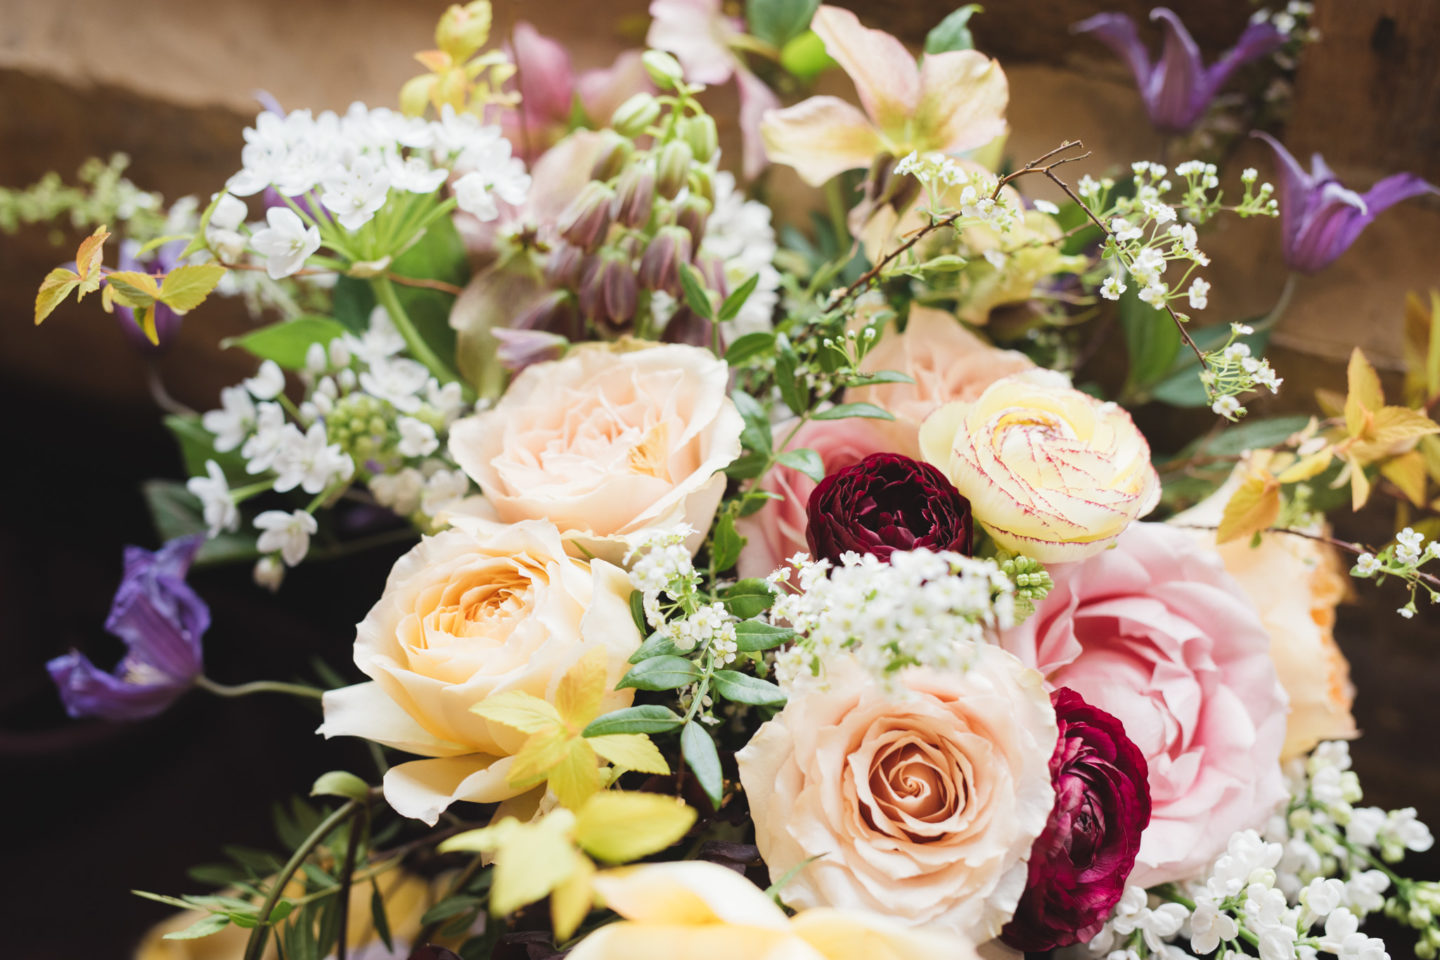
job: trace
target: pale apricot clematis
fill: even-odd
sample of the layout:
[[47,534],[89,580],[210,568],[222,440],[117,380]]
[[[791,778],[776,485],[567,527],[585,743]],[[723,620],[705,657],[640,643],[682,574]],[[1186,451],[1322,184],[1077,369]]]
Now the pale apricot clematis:
[[811,25],[831,55],[854,81],[863,111],[834,96],[819,96],[765,115],[761,129],[770,161],[794,167],[808,184],[819,185],[844,170],[868,167],[875,156],[885,153],[898,157],[913,151],[955,153],[980,147],[1006,131],[1004,112],[1008,102],[1008,83],[999,63],[973,50],[926,54],[919,63],[893,35],[863,27],[853,13],[829,5],[818,8]]
[[947,932],[911,927],[890,918],[864,912],[814,909],[789,917],[766,894],[742,876],[718,864],[702,861],[680,861],[648,864],[600,873],[593,886],[608,907],[622,916],[623,920],[602,926],[579,943],[569,955],[570,960],[732,960],[737,957],[772,960],[978,960],[968,940]]

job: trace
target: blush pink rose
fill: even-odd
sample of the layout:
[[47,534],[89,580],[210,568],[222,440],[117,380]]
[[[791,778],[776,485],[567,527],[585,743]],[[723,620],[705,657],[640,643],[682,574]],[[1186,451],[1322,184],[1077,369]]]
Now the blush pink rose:
[[[766,476],[761,488],[781,497],[737,524],[738,531],[748,539],[737,563],[741,577],[764,577],[798,552],[808,552],[806,537],[808,501],[817,483],[797,470],[777,464]],[[788,449],[811,448],[819,455],[826,475],[856,464],[873,453],[895,451],[892,435],[880,426],[884,421],[856,418],[828,421],[813,421],[804,425],[790,442]],[[792,420],[775,426],[773,433],[778,445],[795,426]]]
[[1117,717],[1148,763],[1152,811],[1129,884],[1146,886],[1193,877],[1221,852],[1234,831],[1260,826],[1285,794],[1279,760],[1286,729],[1287,699],[1269,655],[1270,638],[1256,610],[1213,551],[1202,549],[1187,532],[1160,524],[1138,522],[1124,532],[1113,548],[1080,562],[1050,567],[1056,585],[1034,615],[1001,636],[1001,645],[1043,673],[1051,687],[1070,687],[1095,707]]

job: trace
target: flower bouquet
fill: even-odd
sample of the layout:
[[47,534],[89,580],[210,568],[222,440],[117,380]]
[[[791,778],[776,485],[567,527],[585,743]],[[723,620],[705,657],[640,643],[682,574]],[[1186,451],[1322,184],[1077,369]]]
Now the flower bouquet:
[[[968,5],[931,30],[921,57],[845,10],[801,0],[750,0],[743,22],[708,0],[653,0],[646,50],[577,78],[562,47],[524,23],[493,44],[488,2],[449,8],[397,105],[315,113],[267,104],[246,133],[238,171],[212,197],[166,203],[110,173],[104,195],[65,208],[94,231],[40,284],[34,318],[94,292],[141,351],[160,351],[211,295],[242,295],[264,322],[235,340],[256,366],[206,413],[186,411],[157,388],[190,476],[146,488],[163,547],[130,550],[106,627],[127,649],[111,670],[74,651],[48,665],[69,713],[126,722],[157,714],[190,690],[314,700],[322,737],[365,740],[370,765],[320,774],[279,823],[283,850],[204,871],[210,889],[140,895],[182,911],[153,930],[138,956],[387,957],[992,957],[1059,950],[1076,957],[1374,958],[1440,949],[1440,884],[1402,875],[1398,861],[1433,842],[1414,810],[1366,807],[1349,756],[1352,685],[1329,627],[1349,578],[1402,583],[1407,618],[1435,599],[1440,467],[1440,300],[1405,306],[1410,366],[1396,398],[1357,348],[1344,387],[1299,416],[1247,415],[1247,404],[1282,387],[1263,350],[1279,314],[1207,324],[1206,229],[1218,218],[1278,217],[1294,274],[1321,271],[1387,206],[1436,188],[1403,173],[1356,194],[1316,159],[1308,173],[1269,132],[1281,188],[1226,168],[1238,127],[1274,114],[1214,99],[1241,76],[1283,77],[1311,36],[1308,3],[1257,13],[1231,50],[1208,67],[1174,12],[1154,10],[1166,47],[1155,63],[1129,17],[1105,13],[1076,24],[1077,42],[1106,44],[1131,65],[1152,122],[1196,158],[1071,178],[1085,146],[1064,136],[1034,159],[1009,155],[1003,67],[973,47]],[[342,551],[404,544],[380,595],[319,598],[355,607],[353,665],[325,667],[319,684],[257,678],[233,687],[204,674],[207,601],[186,579],[192,565],[245,561],[261,590],[284,590],[288,570]],[[1387,499],[1400,532],[1374,548],[1333,537],[1326,517]],[[1193,436],[1152,446],[1129,412],[1147,402],[1214,412]],[[827,210],[805,231],[771,226],[786,168],[823,193]],[[739,123],[716,123],[705,90],[735,81]],[[811,90],[824,74],[851,80],[860,105]],[[1365,924],[1382,913],[1402,940],[1386,945]]]

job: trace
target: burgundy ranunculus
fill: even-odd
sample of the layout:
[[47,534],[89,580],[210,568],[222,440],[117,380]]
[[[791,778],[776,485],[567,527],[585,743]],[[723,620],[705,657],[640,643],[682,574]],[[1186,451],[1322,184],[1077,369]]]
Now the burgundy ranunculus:
[[807,507],[807,542],[812,555],[838,564],[844,551],[873,555],[887,561],[892,551],[924,548],[970,554],[972,549],[972,521],[969,503],[936,467],[898,454],[877,452],[849,467],[826,476],[812,492]]
[[1151,818],[1147,762],[1138,747],[1128,738],[1119,719],[1086,703],[1076,691],[1061,687],[1052,693],[1060,737],[1049,765],[1057,801],[1045,829],[1032,847],[1026,888],[1012,920],[1002,930],[1002,940],[1019,951],[1038,952],[1092,939],[1122,895],[1139,850],[1141,834]]

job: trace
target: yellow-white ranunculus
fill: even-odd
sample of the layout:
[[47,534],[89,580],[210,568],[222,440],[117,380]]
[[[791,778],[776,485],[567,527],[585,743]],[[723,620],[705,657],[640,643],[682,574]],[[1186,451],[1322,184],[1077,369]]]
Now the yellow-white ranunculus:
[[969,501],[974,515],[1000,546],[1046,563],[1078,561],[1107,548],[1131,523],[1156,507],[1161,489],[1146,440],[1123,408],[1073,389],[1059,373],[1037,370],[1007,377],[991,385],[974,401],[949,404],[933,413],[920,428],[922,457],[942,470]]
[[742,876],[722,866],[704,861],[679,861],[644,865],[598,874],[593,887],[607,906],[625,919],[593,931],[568,956],[576,960],[834,960],[977,960],[970,942],[952,934],[907,927],[878,915],[858,911],[810,910],[789,918],[766,894]]

